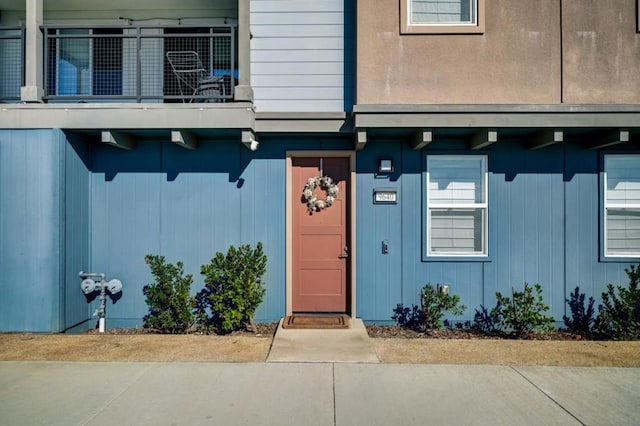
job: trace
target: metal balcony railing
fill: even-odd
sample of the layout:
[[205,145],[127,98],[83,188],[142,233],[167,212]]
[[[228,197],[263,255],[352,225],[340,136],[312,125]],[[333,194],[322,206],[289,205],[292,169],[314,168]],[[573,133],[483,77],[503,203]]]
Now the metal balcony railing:
[[[44,26],[45,58],[44,88],[46,101],[123,102],[225,102],[233,100],[238,74],[236,63],[236,26],[192,27],[182,26],[140,27],[95,27]],[[175,52],[195,59],[181,68],[170,60]]]
[[12,27],[0,26],[0,102],[14,102],[20,100],[20,89],[24,84],[24,60],[25,32],[23,27]]

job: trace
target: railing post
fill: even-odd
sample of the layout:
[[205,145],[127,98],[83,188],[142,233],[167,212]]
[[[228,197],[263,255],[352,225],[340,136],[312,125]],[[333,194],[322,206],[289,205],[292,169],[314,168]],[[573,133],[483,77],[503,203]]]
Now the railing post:
[[250,9],[250,0],[238,0],[238,55],[239,77],[239,84],[235,89],[235,100],[240,101],[253,101],[253,92],[250,79],[251,72],[250,63]]
[[43,54],[44,50],[43,41],[43,36],[40,28],[43,22],[43,0],[26,0],[26,20],[25,24],[26,28],[25,41],[25,79],[24,86],[21,87],[21,100],[24,102],[42,102],[44,93],[43,84]]
[[136,29],[136,91],[136,102],[141,104],[142,100],[142,73],[141,66],[142,68],[141,49],[141,39],[142,41],[141,32],[141,27],[137,26]]
[[26,85],[25,84],[25,77],[26,49],[26,30],[24,26],[22,26],[20,31],[21,31],[20,41],[21,45],[21,65],[22,69],[21,76],[21,87]]

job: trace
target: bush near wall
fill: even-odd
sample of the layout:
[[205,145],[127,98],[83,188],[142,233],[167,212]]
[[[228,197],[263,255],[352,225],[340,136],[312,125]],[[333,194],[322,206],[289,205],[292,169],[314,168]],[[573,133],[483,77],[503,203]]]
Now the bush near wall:
[[226,255],[218,251],[210,263],[201,266],[201,272],[205,277],[205,287],[195,297],[191,295],[190,289],[193,279],[191,274],[184,276],[183,262],[178,262],[174,265],[166,262],[164,257],[155,255],[145,255],[145,261],[150,267],[156,282],[144,286],[143,291],[150,312],[143,318],[145,328],[150,328],[162,333],[185,333],[196,330],[207,333],[213,332],[223,334],[245,328],[256,332],[253,319],[256,310],[262,301],[265,293],[264,283],[262,277],[266,271],[267,258],[263,251],[260,241],[254,250],[250,245],[230,246]]
[[[243,328],[248,328],[255,332],[254,319],[255,311],[262,301],[265,293],[264,285],[262,278],[266,270],[267,257],[263,252],[262,243],[259,242],[255,249],[248,245],[241,245],[237,249],[231,245],[226,255],[220,252],[207,264],[201,266],[201,274],[205,276],[205,287],[197,296],[199,316],[205,328],[213,328],[216,332],[224,334]],[[210,312],[210,316],[206,316],[206,311]]]
[[460,299],[458,295],[451,295],[447,292],[440,291],[440,285],[437,288],[427,283],[421,290],[420,295],[420,307],[413,305],[412,308],[405,307],[401,304],[398,304],[392,317],[400,326],[416,330],[424,331],[434,329],[438,329],[443,327],[442,319],[446,312],[456,315],[462,315],[466,309],[466,305],[459,305]]
[[606,291],[602,293],[602,305],[599,306],[599,313],[594,325],[595,333],[602,337],[617,340],[636,340],[640,339],[640,288],[638,288],[640,281],[640,266],[631,266],[625,270],[629,279],[628,287],[619,286],[615,287],[609,283]]
[[156,281],[143,287],[143,293],[150,312],[143,319],[144,327],[153,329],[161,333],[178,334],[186,333],[194,327],[195,318],[193,310],[195,306],[195,298],[191,295],[190,290],[193,279],[191,274],[184,275],[183,263],[179,262],[175,265],[166,262],[164,256],[147,255],[144,260],[149,266]]

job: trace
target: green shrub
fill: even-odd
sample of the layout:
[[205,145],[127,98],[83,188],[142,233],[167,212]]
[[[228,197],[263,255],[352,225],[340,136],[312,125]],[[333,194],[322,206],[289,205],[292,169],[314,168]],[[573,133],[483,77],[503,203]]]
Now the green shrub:
[[563,319],[568,331],[586,336],[591,333],[595,322],[594,314],[595,314],[593,297],[589,298],[587,307],[585,310],[585,294],[579,292],[579,287],[576,287],[574,291],[570,295],[570,299],[565,300],[569,305],[571,312],[571,318],[563,315]]
[[540,284],[536,284],[532,287],[525,283],[523,291],[520,292],[512,289],[512,297],[503,296],[500,292],[496,292],[497,303],[496,307],[492,309],[491,315],[498,319],[498,329],[508,328],[515,336],[521,336],[531,331],[548,331],[553,329],[554,319],[543,314],[550,309],[543,301]]
[[447,293],[440,291],[439,288],[434,287],[430,284],[426,284],[420,291],[420,309],[422,313],[422,325],[425,330],[429,330],[437,328],[442,328],[442,318],[446,312],[456,315],[462,315],[467,308],[465,305],[459,305],[460,301],[460,296]]
[[419,331],[442,328],[443,326],[442,319],[446,311],[456,315],[462,315],[467,307],[463,305],[459,305],[460,298],[456,295],[452,295],[440,291],[428,283],[421,289],[420,296],[420,307],[413,305],[411,309],[400,304],[393,310],[394,314],[391,318],[396,321],[399,326]]
[[205,277],[205,288],[197,295],[199,317],[205,328],[212,327],[219,333],[227,333],[244,328],[250,328],[255,331],[253,320],[255,311],[264,298],[265,290],[262,278],[266,270],[267,259],[262,250],[262,244],[258,243],[255,249],[248,245],[242,245],[237,248],[230,246],[226,255],[218,252],[209,264],[202,265],[201,272]]
[[608,284],[606,292],[602,292],[602,305],[599,306],[599,313],[596,323],[596,332],[602,337],[617,340],[635,340],[640,339],[640,290],[638,287],[640,280],[640,268],[631,264],[630,268],[625,270],[629,278],[629,284],[628,289],[618,285],[617,289],[618,295],[616,295],[616,289],[612,284]]
[[194,326],[194,298],[190,293],[190,288],[193,281],[191,274],[184,276],[183,263],[178,261],[176,265],[165,263],[164,256],[150,255],[145,255],[145,261],[149,266],[156,282],[143,286],[143,292],[149,312],[143,319],[144,327],[154,329],[162,333],[177,334],[188,332]]
[[452,295],[439,291],[439,289],[427,284],[422,289],[420,294],[422,318],[422,324],[425,330],[441,328],[443,326],[441,321],[446,311],[454,315],[462,315],[466,309],[466,305],[459,305],[460,299],[458,295]]

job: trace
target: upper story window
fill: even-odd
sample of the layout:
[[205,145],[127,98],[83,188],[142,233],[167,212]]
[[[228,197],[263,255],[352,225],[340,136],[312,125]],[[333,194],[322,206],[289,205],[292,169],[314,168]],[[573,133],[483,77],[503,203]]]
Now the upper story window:
[[401,33],[406,34],[429,34],[484,33],[484,0],[401,0]]
[[640,257],[640,155],[605,155],[604,160],[604,251],[606,257]]
[[427,256],[487,256],[487,224],[488,220],[487,155],[427,155],[426,189]]

